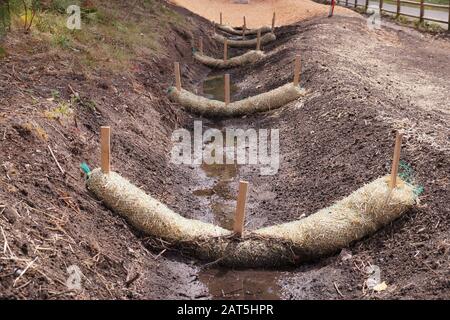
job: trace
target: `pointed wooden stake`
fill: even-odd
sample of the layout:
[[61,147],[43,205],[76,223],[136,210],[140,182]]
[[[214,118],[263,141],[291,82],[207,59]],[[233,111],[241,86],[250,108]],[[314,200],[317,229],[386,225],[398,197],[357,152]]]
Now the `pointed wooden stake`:
[[272,24],[272,32],[274,32],[276,19],[276,14],[274,11],[273,15]]
[[225,37],[224,44],[224,61],[226,62],[228,58],[228,41]]
[[102,126],[101,129],[101,135],[100,139],[101,143],[101,169],[103,173],[108,174],[110,171],[110,127],[108,126]]
[[176,87],[178,91],[181,91],[181,80],[180,63],[178,62],[174,62],[174,69],[175,75]]
[[300,55],[296,55],[295,59],[294,74],[294,80],[293,82],[294,86],[298,86],[300,81],[301,63],[301,59]]
[[242,33],[243,31],[242,35],[243,39],[245,39],[246,31],[246,18],[244,15],[243,19],[243,23],[244,21],[243,25],[243,29]]
[[220,25],[223,25],[223,16],[221,11],[220,14]]
[[242,181],[240,181],[239,186],[239,190],[236,209],[233,231],[240,236],[242,236],[244,230],[245,212],[247,199],[248,187],[248,182]]
[[261,30],[260,28],[257,32],[257,45],[256,49],[257,51],[261,50]]
[[224,79],[224,96],[225,94],[224,100],[226,106],[230,104],[230,74],[225,74]]
[[402,138],[403,134],[399,132],[397,132],[395,144],[394,151],[393,161],[391,171],[390,188],[393,189],[396,187],[397,178],[399,165],[401,148]]

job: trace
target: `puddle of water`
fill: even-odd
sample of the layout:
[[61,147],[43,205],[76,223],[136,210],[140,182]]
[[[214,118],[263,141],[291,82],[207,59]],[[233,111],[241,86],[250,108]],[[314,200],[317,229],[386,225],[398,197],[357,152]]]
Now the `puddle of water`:
[[[254,300],[263,299],[280,299],[281,295],[281,288],[278,281],[282,273],[277,271],[255,270],[230,270],[217,268],[205,269],[199,273],[199,280],[207,286],[210,294],[215,299],[250,299]],[[193,191],[193,195],[206,200],[208,206],[213,215],[214,223],[224,228],[231,230],[233,226],[236,202],[238,180],[239,176],[239,166],[236,164],[202,164],[200,168],[207,179],[211,179],[210,187]]]
[[[203,95],[207,98],[216,100],[221,101],[225,101],[224,86],[225,80],[224,82],[224,77],[223,75],[219,75],[217,76],[213,76],[206,78],[204,82],[203,83]],[[230,95],[233,96],[233,94],[237,91],[237,87],[231,83],[230,86]]]
[[192,194],[198,197],[206,198],[213,216],[214,223],[224,228],[231,230],[233,226],[233,219],[235,211],[235,206],[236,192],[233,188],[238,174],[238,166],[235,164],[211,164],[213,165],[202,164],[201,169],[208,179],[209,178],[213,180],[212,186],[208,188],[194,190]]
[[[212,297],[216,299],[280,299],[281,295],[281,287],[277,284],[282,272],[261,270],[232,270],[216,268],[211,268],[199,272],[199,279],[207,286]],[[206,180],[205,183],[208,187],[192,191],[194,196],[198,197],[201,202],[206,204],[213,217],[214,223],[224,228],[231,230],[233,226],[236,203],[240,167],[236,164],[215,164],[209,165],[204,163],[199,167]],[[203,84],[203,93],[206,98],[224,101],[224,76],[213,76],[207,78]],[[231,94],[235,93],[237,88],[231,84]],[[222,130],[219,124],[216,129]]]
[[208,286],[210,293],[214,299],[260,300],[278,300],[281,296],[281,288],[277,280],[282,276],[282,272],[259,270],[236,270],[212,269],[203,271],[199,274],[199,279]]

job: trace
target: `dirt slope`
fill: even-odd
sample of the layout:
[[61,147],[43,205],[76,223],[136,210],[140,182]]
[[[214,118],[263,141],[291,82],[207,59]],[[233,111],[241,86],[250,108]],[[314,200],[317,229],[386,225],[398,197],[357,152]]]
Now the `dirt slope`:
[[[173,196],[177,193],[177,181],[191,181],[191,172],[168,165],[170,133],[186,119],[186,115],[168,102],[164,92],[172,81],[172,61],[177,60],[189,61],[193,67],[185,73],[184,84],[187,88],[193,76],[198,78],[205,71],[192,63],[190,52],[191,30],[200,34],[203,28],[191,18],[186,18],[183,29],[174,25],[162,35],[161,45],[165,50],[156,56],[152,53],[133,58],[130,71],[113,72],[111,64],[103,66],[104,61],[93,61],[94,66],[87,66],[77,55],[80,49],[74,48],[61,49],[46,41],[14,31],[8,35],[3,45],[9,55],[0,61],[0,241],[0,298],[64,299],[68,298],[81,299],[193,298],[206,295],[206,288],[196,280],[197,267],[158,255],[164,249],[156,247],[153,252],[145,248],[146,242],[139,239],[124,221],[107,210],[86,191],[80,165],[84,160],[92,169],[99,165],[99,130],[101,125],[111,125],[112,131],[113,168],[151,192],[164,202],[171,203],[176,207],[184,203]],[[70,266],[78,267],[82,274],[82,291],[70,291],[66,285],[71,275]],[[155,19],[154,13],[135,8],[135,12],[118,18],[119,22],[131,19],[137,23],[143,19]],[[61,174],[47,146],[51,148],[66,174]],[[27,272],[17,280],[21,273],[28,266]],[[100,3],[106,7],[113,4]]]
[[[210,23],[179,8],[174,9],[185,16],[183,28],[175,25],[164,31],[161,44],[166,49],[162,54],[136,57],[126,72],[113,72],[108,67],[89,68],[79,61],[75,50],[53,50],[49,44],[18,33],[9,34],[5,44],[9,57],[0,61],[0,289],[1,298],[89,298],[149,299],[168,298],[260,298],[268,288],[278,287],[271,297],[291,299],[392,298],[450,298],[449,269],[450,231],[448,182],[449,162],[449,114],[450,64],[448,60],[449,41],[409,30],[386,27],[379,31],[368,31],[365,19],[354,17],[317,18],[277,30],[278,42],[264,48],[272,57],[256,65],[232,71],[232,79],[239,89],[234,99],[267,91],[292,79],[291,61],[296,53],[301,52],[303,62],[302,85],[311,91],[307,99],[264,114],[218,122],[202,119],[210,126],[280,128],[282,165],[278,175],[264,178],[255,167],[242,167],[232,183],[245,178],[251,185],[247,228],[252,228],[295,219],[313,212],[348,194],[363,184],[389,171],[395,129],[406,128],[402,158],[414,168],[416,181],[425,188],[419,206],[376,234],[347,248],[353,257],[345,261],[338,255],[292,270],[270,271],[241,271],[213,269],[214,278],[208,282],[201,277],[202,263],[190,259],[161,241],[141,235],[90,195],[85,189],[79,166],[85,160],[92,168],[99,165],[98,133],[101,125],[112,125],[113,168],[149,193],[185,216],[211,221],[201,199],[191,192],[205,183],[194,168],[170,165],[170,135],[176,127],[192,128],[194,118],[166,99],[166,89],[173,81],[172,61],[179,60],[183,65],[183,85],[190,90],[202,92],[201,82],[210,71],[192,61],[190,44],[193,37],[204,36],[206,52],[219,57],[221,48],[209,41]],[[379,294],[366,291],[364,266],[378,265],[389,288]],[[67,290],[68,266],[77,265],[83,273],[81,291]],[[72,96],[78,92],[82,100],[72,104],[73,114],[55,117],[50,112]],[[239,275],[258,280],[260,287],[246,287]],[[49,144],[67,175],[60,172],[48,149]],[[149,19],[144,11],[136,10],[130,15],[134,19]],[[16,280],[29,264],[28,272]],[[59,98],[52,91],[60,91]]]
[[[449,82],[450,62],[448,57],[449,41],[388,24],[381,30],[369,31],[363,19],[336,17],[332,19],[323,18],[280,29],[277,33],[279,41],[266,49],[275,53],[272,58],[253,67],[241,69],[232,75],[240,89],[236,99],[256,94],[290,81],[292,74],[292,61],[296,53],[301,52],[303,62],[302,85],[312,92],[307,99],[266,115],[226,122],[222,125],[280,129],[283,160],[281,172],[273,177],[261,177],[256,172],[243,168],[241,172],[254,186],[250,203],[249,227],[253,228],[294,219],[314,212],[345,196],[368,181],[389,171],[395,134],[394,130],[405,130],[402,159],[413,168],[416,183],[424,187],[424,192],[417,207],[387,228],[347,249],[353,258],[343,261],[339,255],[277,276],[283,298],[342,298],[336,288],[347,298],[449,298],[450,250],[449,186],[450,118]],[[388,285],[388,290],[379,294],[369,292],[364,285],[367,275],[363,269],[369,265],[377,265],[381,270],[381,277]],[[276,195],[268,199],[260,198],[263,193]]]

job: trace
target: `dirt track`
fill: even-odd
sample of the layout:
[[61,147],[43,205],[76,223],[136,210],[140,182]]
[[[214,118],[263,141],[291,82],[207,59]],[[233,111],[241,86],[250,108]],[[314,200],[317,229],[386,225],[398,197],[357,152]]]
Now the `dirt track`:
[[[414,168],[416,182],[424,187],[421,203],[402,218],[376,234],[347,248],[352,258],[344,260],[338,255],[293,270],[267,271],[210,269],[199,273],[203,263],[192,260],[176,250],[166,250],[168,245],[138,233],[86,192],[78,164],[86,160],[92,167],[99,164],[98,132],[100,124],[113,126],[113,168],[175,210],[190,217],[217,222],[207,206],[212,197],[194,193],[211,182],[195,169],[169,164],[170,134],[176,127],[192,128],[194,118],[166,99],[165,90],[173,81],[171,61],[183,61],[183,85],[189,89],[201,91],[201,82],[210,71],[193,62],[190,51],[190,35],[183,30],[168,30],[165,44],[171,54],[154,60],[138,60],[129,74],[112,74],[105,70],[91,71],[72,65],[72,54],[54,53],[36,43],[33,56],[25,56],[19,41],[6,43],[10,56],[0,64],[0,162],[4,170],[0,178],[0,222],[14,254],[23,259],[39,258],[18,287],[13,288],[15,270],[26,266],[19,260],[0,260],[0,296],[10,298],[242,298],[341,299],[336,286],[345,298],[450,298],[449,267],[450,235],[449,194],[449,116],[450,64],[448,58],[449,41],[406,29],[386,27],[379,31],[368,31],[364,19],[356,17],[315,18],[277,31],[278,41],[264,48],[272,56],[258,65],[232,71],[232,78],[238,89],[235,99],[266,91],[292,80],[293,55],[301,51],[303,64],[302,85],[311,92],[306,100],[265,114],[217,122],[202,119],[211,127],[280,128],[282,164],[279,174],[273,177],[260,176],[254,167],[241,167],[230,183],[213,189],[225,188],[234,199],[237,180],[244,178],[251,184],[247,227],[251,229],[308,215],[348,194],[363,184],[389,171],[395,129],[406,128],[402,158]],[[64,99],[70,99],[69,83],[86,100],[96,100],[95,112],[82,104],[76,107],[76,120],[54,121],[43,116],[43,112],[55,106],[48,100],[52,89],[59,88]],[[205,37],[205,51],[219,57],[221,48],[204,36],[211,31],[209,22],[191,15],[187,28]],[[364,285],[367,275],[363,269],[370,264],[380,266],[382,280],[388,284],[387,290],[380,293],[368,292]],[[85,277],[82,293],[67,292],[65,284],[68,265],[79,265]],[[71,175],[62,176],[46,149],[48,144],[52,146],[61,164]],[[42,137],[29,123],[45,129],[48,139]]]
[[[254,28],[271,25],[273,12],[276,12],[276,25],[279,26],[287,25],[311,18],[328,15],[329,7],[314,2],[309,0],[251,0],[250,4],[240,4],[233,0],[197,0],[193,1],[187,0],[168,0],[172,3],[184,7],[197,14],[211,21],[219,22],[221,11],[223,14],[223,23],[233,26],[241,26],[243,23],[243,18],[245,15],[248,28]],[[357,16],[354,12],[339,7],[335,7],[335,13],[342,15]]]

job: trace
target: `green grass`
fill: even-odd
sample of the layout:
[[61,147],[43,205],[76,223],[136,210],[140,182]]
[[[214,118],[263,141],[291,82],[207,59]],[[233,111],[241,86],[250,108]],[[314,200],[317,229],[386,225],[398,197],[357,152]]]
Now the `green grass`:
[[419,29],[420,30],[431,32],[439,32],[443,30],[441,26],[439,24],[431,22],[425,21],[421,22],[418,20],[414,22],[415,27]]
[[[438,4],[448,5],[449,4],[449,0],[425,0],[425,3],[429,3]],[[412,0],[412,1],[416,1],[421,2],[417,0]]]
[[71,105],[65,102],[61,102],[57,107],[51,110],[47,111],[44,112],[44,115],[49,119],[61,119],[69,117],[73,114],[73,110],[71,107]]
[[413,19],[405,17],[406,16],[399,15],[398,17],[394,17],[395,20],[402,25],[413,26],[418,29],[424,31],[434,33],[438,33],[443,31],[443,29],[439,24],[427,21],[420,22],[420,20],[418,19]]
[[[48,42],[55,49],[76,53],[79,59],[84,65],[94,68],[107,65],[113,70],[121,71],[130,68],[132,60],[139,57],[144,58],[165,53],[165,49],[161,42],[164,30],[169,30],[171,25],[187,28],[187,23],[185,17],[165,7],[159,2],[148,0],[138,3],[137,7],[132,8],[121,3],[109,1],[95,1],[98,7],[87,10],[82,9],[82,19],[81,30],[69,30],[66,25],[67,19],[65,8],[70,4],[76,4],[82,1],[64,0],[53,0],[51,9],[39,13],[35,18],[31,33],[40,40]],[[15,28],[20,29],[18,21]]]
[[66,49],[70,47],[70,39],[66,36],[63,34],[56,34],[52,36],[52,44],[60,47]]
[[5,58],[7,54],[5,49],[1,46],[0,47],[0,59],[4,58],[4,56]]
[[[436,4],[445,5],[449,5],[449,0],[424,0],[425,3]],[[401,6],[418,7],[416,8],[420,7],[417,5],[402,3]],[[384,0],[385,3],[395,4],[397,3],[396,0]],[[435,10],[442,10],[447,11],[445,8],[432,8]],[[412,1],[416,2],[419,4],[420,4],[420,0],[409,0]],[[426,6],[425,6],[426,8],[428,7]]]

